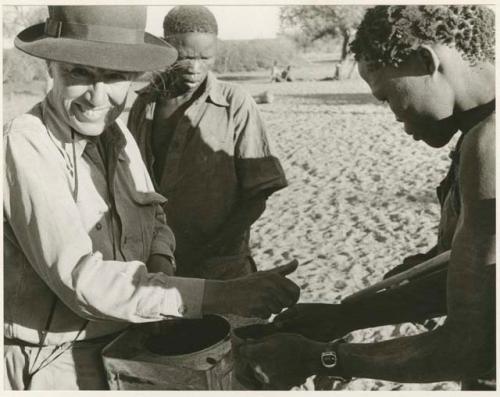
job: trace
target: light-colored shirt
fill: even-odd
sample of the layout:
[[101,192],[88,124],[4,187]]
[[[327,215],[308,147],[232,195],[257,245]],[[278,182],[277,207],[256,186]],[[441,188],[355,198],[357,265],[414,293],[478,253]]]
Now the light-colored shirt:
[[72,133],[68,125],[60,121],[52,105],[51,93],[28,113],[14,119],[4,129],[4,336],[39,344],[56,295],[57,301],[45,344],[52,345],[73,340],[86,320],[90,320],[78,339],[86,339],[109,334],[125,328],[128,324],[161,320],[169,316],[190,318],[201,316],[204,280],[169,277],[162,273],[148,273],[144,263],[152,253],[172,256],[175,243],[161,207],[166,198],[156,193],[133,137],[119,120],[106,129],[98,139],[91,139]]
[[[164,206],[169,225],[174,232],[177,243],[176,256],[179,274],[201,274],[196,269],[201,267],[222,264],[229,266],[244,266],[249,253],[249,227],[241,236],[237,236],[232,243],[216,248],[215,256],[207,259],[202,263],[194,262],[192,256],[202,246],[207,243],[224,224],[232,211],[237,210],[239,200],[248,199],[258,195],[268,196],[274,192],[287,186],[285,175],[278,159],[273,155],[265,128],[254,100],[239,86],[217,80],[213,74],[209,73],[200,94],[186,110],[178,122],[166,149],[163,170],[160,178],[154,178],[157,190],[169,200]],[[155,110],[159,100],[159,93],[151,85],[140,91],[129,115],[128,127],[136,139],[149,171],[153,176],[155,159],[151,145]]]

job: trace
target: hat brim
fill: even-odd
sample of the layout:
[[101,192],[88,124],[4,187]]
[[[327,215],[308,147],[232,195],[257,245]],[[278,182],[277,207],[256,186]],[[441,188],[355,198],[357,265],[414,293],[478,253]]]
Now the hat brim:
[[15,46],[20,50],[30,55],[49,60],[78,64],[119,71],[142,72],[162,70],[176,61],[177,57],[177,52],[175,48],[161,39],[146,32],[144,38],[144,44],[128,44],[99,42],[66,38],[56,38],[44,35],[45,23],[41,23],[30,27],[19,33],[14,42]]

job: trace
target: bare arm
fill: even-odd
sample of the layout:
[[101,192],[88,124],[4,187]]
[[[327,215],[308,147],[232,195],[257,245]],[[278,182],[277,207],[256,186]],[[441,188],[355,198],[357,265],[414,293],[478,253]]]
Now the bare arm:
[[472,377],[479,375],[492,367],[492,352],[494,352],[495,296],[495,275],[494,268],[495,258],[495,161],[494,127],[491,123],[468,133],[463,143],[460,179],[463,210],[453,241],[450,267],[448,277],[448,316],[445,325],[436,331],[416,336],[397,339],[375,344],[348,344],[341,346],[340,359],[348,374],[357,377],[377,378],[403,382],[425,382]]

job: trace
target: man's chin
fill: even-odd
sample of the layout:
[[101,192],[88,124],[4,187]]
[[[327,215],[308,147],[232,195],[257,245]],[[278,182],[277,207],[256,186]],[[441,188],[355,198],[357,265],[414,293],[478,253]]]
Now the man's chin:
[[70,116],[70,126],[80,134],[86,136],[98,136],[103,133],[106,128],[113,123],[114,123],[121,113],[121,111],[124,107],[124,105],[106,114],[106,116],[97,120],[92,121],[88,120],[79,120],[79,118],[74,115]]
[[200,87],[201,83],[201,82],[184,81],[183,84],[184,87],[186,91],[190,92],[194,92],[195,91]]
[[421,140],[431,147],[437,149],[446,146],[449,141],[449,140],[445,142],[441,141],[435,141],[424,139]]
[[81,122],[74,118],[71,122],[71,126],[74,130],[80,134],[85,136],[89,136],[93,137],[98,136],[103,133],[104,129],[106,128],[106,124],[103,121],[90,123],[86,122]]
[[431,125],[423,126],[425,127],[420,126],[417,128],[412,128],[410,133],[416,141],[421,141],[434,148],[441,148],[447,145],[451,140],[455,134],[459,130],[448,123],[441,122]]
[[457,131],[449,132],[449,134],[437,134],[433,136],[421,136],[420,139],[428,145],[434,148],[441,148],[447,145],[451,140],[454,135],[458,130]]

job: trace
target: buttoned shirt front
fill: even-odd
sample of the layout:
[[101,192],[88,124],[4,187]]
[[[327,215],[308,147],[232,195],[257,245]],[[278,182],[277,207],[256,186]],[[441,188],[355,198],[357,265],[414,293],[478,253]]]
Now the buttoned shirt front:
[[86,320],[90,320],[77,339],[86,339],[109,334],[124,328],[131,322],[144,322],[161,320],[169,316],[200,317],[205,281],[148,273],[145,264],[150,255],[157,254],[172,257],[175,243],[161,206],[165,201],[164,197],[156,193],[133,137],[119,120],[105,130],[98,139],[91,139],[73,133],[57,116],[49,96],[26,114],[15,119],[4,128],[4,336],[39,344],[53,304],[57,302],[45,343],[51,345],[73,340]]
[[[204,263],[194,263],[195,254],[224,224],[231,212],[237,210],[238,201],[262,194],[269,195],[287,185],[285,175],[278,159],[273,155],[265,129],[254,100],[239,86],[217,80],[213,74],[209,73],[202,92],[186,110],[178,122],[166,151],[162,176],[155,179],[157,190],[168,199],[165,207],[168,223],[174,232],[177,243],[176,257],[180,274],[199,275],[196,267],[225,262],[227,266],[234,266],[249,254],[249,228],[234,243],[216,247],[213,258],[206,258]],[[128,127],[136,139],[149,170],[153,174],[155,158],[151,149],[153,118],[160,99],[159,94],[152,85],[140,91],[129,115]]]

